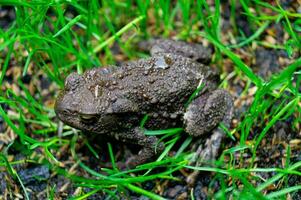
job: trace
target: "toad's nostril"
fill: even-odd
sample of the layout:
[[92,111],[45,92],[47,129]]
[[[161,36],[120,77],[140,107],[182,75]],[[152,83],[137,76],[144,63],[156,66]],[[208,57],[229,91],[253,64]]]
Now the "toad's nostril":
[[65,83],[65,89],[68,90],[73,90],[78,87],[78,86],[82,81],[83,77],[82,79],[82,76],[74,72],[74,73],[71,74],[66,78]]

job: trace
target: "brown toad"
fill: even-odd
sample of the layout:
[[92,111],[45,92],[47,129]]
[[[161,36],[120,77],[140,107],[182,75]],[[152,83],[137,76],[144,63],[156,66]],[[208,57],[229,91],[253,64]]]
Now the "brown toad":
[[[56,102],[55,111],[60,120],[71,126],[84,131],[99,134],[104,134],[115,137],[119,141],[140,145],[142,149],[136,157],[134,165],[145,162],[163,150],[164,146],[162,142],[158,144],[158,137],[145,135],[140,123],[145,115],[149,117],[144,127],[148,129],[162,129],[183,126],[185,131],[191,135],[205,140],[205,147],[199,152],[204,159],[214,159],[219,148],[223,134],[217,127],[221,121],[228,127],[232,114],[233,102],[228,92],[216,88],[220,77],[210,67],[202,63],[207,63],[210,59],[211,54],[209,50],[198,44],[190,44],[185,42],[169,40],[154,40],[150,46],[151,57],[125,63],[118,67],[112,66],[91,69],[80,75],[73,73],[66,78],[64,90],[59,95]],[[191,103],[187,105],[189,99],[198,87],[202,87]]]

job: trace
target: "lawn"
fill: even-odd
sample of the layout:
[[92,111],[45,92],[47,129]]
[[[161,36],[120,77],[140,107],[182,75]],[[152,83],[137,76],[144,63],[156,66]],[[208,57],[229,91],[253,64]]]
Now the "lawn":
[[[0,195],[1,199],[197,199],[301,199],[301,37],[301,1],[285,0],[268,1],[254,0],[180,0],[176,1],[164,0],[89,0],[50,1],[36,0],[0,0]],[[148,53],[138,48],[139,43],[154,38],[167,38],[201,44],[214,50],[209,66],[219,71],[221,80],[218,87],[230,92],[234,101],[234,115],[229,129],[220,123],[220,128],[224,130],[225,138],[222,142],[218,157],[214,161],[192,162],[199,139],[191,138],[181,127],[156,131],[146,130],[145,134],[158,136],[165,144],[165,150],[151,161],[131,169],[121,166],[128,158],[137,152],[136,147],[110,138],[103,138],[80,131],[64,124],[58,120],[54,111],[54,106],[57,95],[64,87],[64,79],[72,72],[82,73],[91,68],[112,65],[149,57]],[[189,177],[194,177],[192,182],[187,181]],[[147,119],[140,119],[142,124]]]

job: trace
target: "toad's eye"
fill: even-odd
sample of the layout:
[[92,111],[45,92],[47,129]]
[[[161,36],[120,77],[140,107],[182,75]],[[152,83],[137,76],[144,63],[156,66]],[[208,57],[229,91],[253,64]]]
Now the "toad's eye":
[[96,122],[98,118],[97,119],[97,115],[85,114],[81,114],[80,117],[80,119],[82,122],[87,124],[94,123]]
[[65,83],[65,89],[68,90],[75,90],[78,86],[79,88],[80,83],[82,83],[84,81],[82,76],[74,72],[75,73],[72,73],[66,78]]

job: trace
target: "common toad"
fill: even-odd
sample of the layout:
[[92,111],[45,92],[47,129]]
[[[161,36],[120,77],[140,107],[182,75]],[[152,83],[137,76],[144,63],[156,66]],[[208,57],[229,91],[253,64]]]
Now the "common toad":
[[[148,119],[143,128],[148,129],[162,129],[174,127],[183,127],[186,132],[191,135],[205,141],[205,146],[200,151],[202,159],[214,159],[217,153],[224,134],[218,129],[218,125],[221,121],[228,127],[232,116],[233,100],[227,91],[217,88],[220,76],[206,64],[210,60],[211,52],[206,48],[198,44],[192,44],[180,41],[158,39],[148,43],[150,47],[151,57],[125,63],[118,67],[112,66],[90,69],[82,75],[75,73],[70,74],[65,81],[65,88],[58,96],[55,107],[55,111],[59,119],[71,126],[84,131],[99,134],[104,134],[115,137],[119,141],[140,145],[142,149],[135,158],[133,165],[144,163],[164,149],[164,145],[157,137],[145,135],[140,123],[144,116],[148,114]],[[188,100],[198,87],[202,88],[188,106]]]

